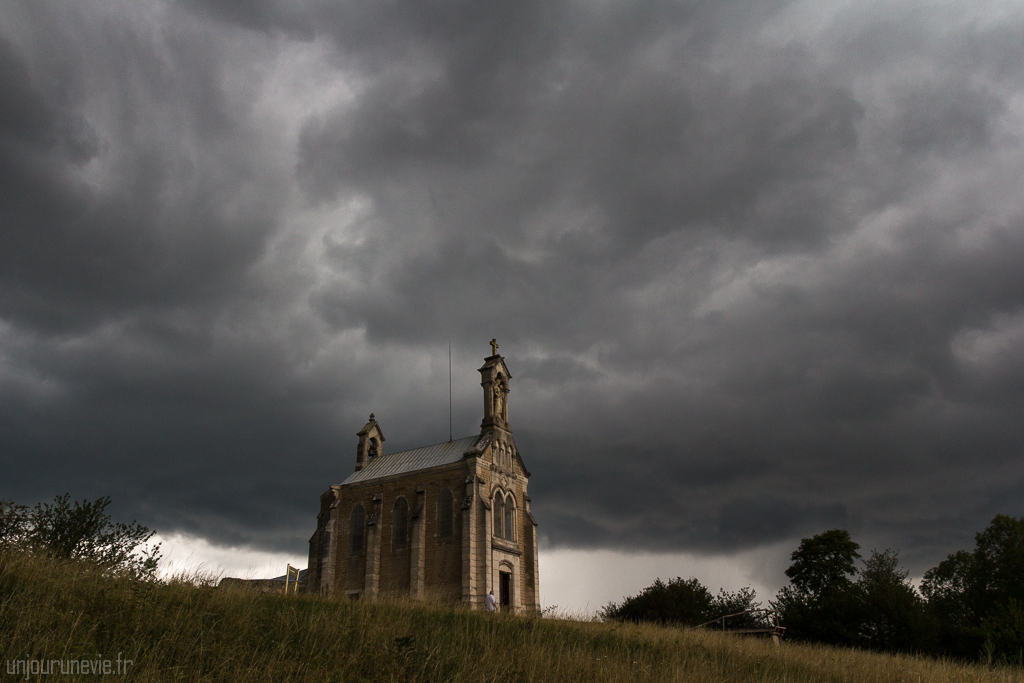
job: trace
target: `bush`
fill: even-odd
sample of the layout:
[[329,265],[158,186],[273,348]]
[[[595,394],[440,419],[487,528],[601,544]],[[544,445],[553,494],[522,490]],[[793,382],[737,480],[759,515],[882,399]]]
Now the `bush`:
[[30,518],[27,506],[15,504],[12,500],[0,499],[0,551],[14,549],[25,546],[28,531],[30,528]]
[[155,533],[134,521],[129,524],[120,522],[114,523],[105,511],[111,502],[109,496],[92,501],[71,502],[69,493],[55,497],[53,503],[40,503],[31,509],[7,500],[0,501],[0,548],[7,550],[19,550],[52,558],[87,561],[109,571],[139,577],[153,577],[160,558],[160,545],[146,546]]
[[[718,616],[735,615],[726,620],[725,625],[726,629],[743,628],[762,628],[770,625],[765,613],[760,610],[761,603],[756,600],[756,592],[748,586],[731,593],[722,589],[715,598],[712,607],[712,618]],[[710,624],[710,628],[721,628],[721,624]]]
[[[753,628],[765,626],[766,622],[760,614],[740,614],[761,607],[752,588],[746,587],[732,593],[722,589],[716,597],[695,578],[684,580],[678,577],[665,584],[660,578],[636,596],[627,598],[621,603],[609,603],[597,615],[604,620],[611,620],[697,626],[726,615],[739,615],[727,619],[726,628]],[[721,628],[721,624],[717,622],[708,624],[711,629]]]
[[597,613],[603,619],[636,622],[652,622],[666,624],[678,624],[694,626],[719,616],[713,609],[714,599],[710,591],[695,578],[684,580],[678,577],[665,584],[660,578],[636,596],[626,598],[621,604],[610,603]]

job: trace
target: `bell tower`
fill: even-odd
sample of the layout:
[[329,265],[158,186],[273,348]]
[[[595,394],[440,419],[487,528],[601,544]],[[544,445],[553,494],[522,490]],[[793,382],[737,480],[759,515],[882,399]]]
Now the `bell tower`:
[[357,449],[357,454],[355,471],[359,472],[375,458],[382,454],[382,445],[385,439],[381,429],[375,418],[374,414],[371,412],[368,423],[356,434],[359,438]]
[[507,433],[512,433],[508,421],[508,399],[510,374],[502,356],[498,354],[498,344],[494,338],[490,343],[492,347],[492,354],[485,359],[485,364],[478,370],[481,374],[481,385],[484,391],[484,415],[481,427],[483,432],[497,430]]

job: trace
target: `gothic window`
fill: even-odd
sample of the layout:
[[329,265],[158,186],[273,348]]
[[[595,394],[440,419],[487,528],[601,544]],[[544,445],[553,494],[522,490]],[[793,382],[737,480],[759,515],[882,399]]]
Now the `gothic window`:
[[365,512],[362,504],[357,504],[352,511],[350,521],[350,555],[355,556],[363,554],[364,545],[365,519]]
[[511,541],[515,541],[515,505],[513,496],[510,493],[505,501],[504,510],[504,523],[503,527],[504,533],[504,538]]
[[440,491],[437,498],[437,536],[440,538],[451,538],[453,534],[453,494],[449,489],[445,488]]
[[494,502],[492,507],[493,519],[493,536],[500,538],[504,538],[503,530],[504,508],[504,500],[502,495],[499,491],[494,497]]
[[392,544],[393,550],[405,550],[408,544],[408,503],[404,497],[399,497],[396,501],[392,511]]

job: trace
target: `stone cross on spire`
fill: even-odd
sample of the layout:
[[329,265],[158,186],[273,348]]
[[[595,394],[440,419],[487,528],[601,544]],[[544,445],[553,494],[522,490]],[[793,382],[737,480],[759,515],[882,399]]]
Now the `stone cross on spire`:
[[497,355],[497,350],[499,346],[496,341],[496,339],[492,338],[492,339],[489,343],[492,347],[492,355]]

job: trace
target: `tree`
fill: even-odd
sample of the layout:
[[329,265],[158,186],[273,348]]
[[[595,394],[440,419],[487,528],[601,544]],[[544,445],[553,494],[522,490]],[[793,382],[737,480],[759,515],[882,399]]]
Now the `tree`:
[[859,558],[859,547],[845,530],[833,529],[803,540],[791,556],[793,563],[785,573],[792,583],[780,591],[773,605],[779,610],[782,622],[787,627],[787,635],[799,640],[808,640],[838,645],[853,645],[856,640],[856,625],[860,607],[856,589],[851,577],[857,573],[855,561]]
[[976,535],[976,548],[974,553],[975,575],[979,584],[978,589],[984,597],[983,606],[986,612],[998,604],[1005,605],[1010,599],[1024,603],[1024,518],[1018,519],[1005,515],[997,515],[983,532]]
[[791,556],[793,563],[785,573],[790,579],[793,586],[800,594],[813,598],[822,597],[830,593],[847,590],[852,584],[850,577],[857,573],[855,560],[860,558],[858,551],[860,546],[853,541],[846,530],[833,529],[803,540]]
[[869,649],[892,652],[925,652],[933,649],[935,634],[935,626],[923,600],[907,579],[909,573],[899,566],[898,552],[888,549],[882,552],[874,550],[860,571],[856,586],[859,603],[856,644]]
[[713,612],[714,599],[710,591],[695,578],[684,580],[678,577],[665,584],[660,578],[636,596],[627,598],[620,604],[610,603],[599,611],[599,616],[606,620],[614,620],[638,622],[643,621],[680,624],[693,626],[703,623],[720,615]]
[[1000,660],[1020,666],[1024,666],[1024,604],[1012,598],[1003,603],[994,605],[981,621],[981,633],[984,638],[983,651],[987,649],[992,655]]
[[946,653],[972,658],[981,656],[983,649],[994,656],[1013,660],[1024,653],[1024,566],[1024,520],[997,514],[985,530],[976,534],[976,546],[974,552],[960,551],[950,555],[937,566],[924,574],[922,590],[930,609],[939,621],[940,643]]
[[112,522],[111,517],[105,512],[110,503],[109,496],[92,501],[71,502],[69,493],[56,497],[52,503],[39,503],[32,509],[6,501],[0,501],[0,544],[8,548],[17,548],[55,558],[88,561],[110,571],[136,576],[152,576],[156,571],[160,557],[160,544],[146,546],[155,533],[134,521],[129,524]]
[[985,637],[980,630],[981,615],[978,611],[978,600],[974,597],[977,589],[973,577],[974,571],[974,559],[971,553],[962,550],[950,555],[937,566],[924,574],[921,589],[931,613],[939,624],[939,648],[947,654],[972,658],[978,656]]

